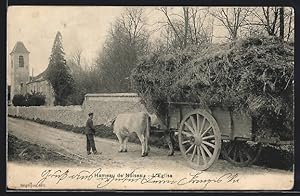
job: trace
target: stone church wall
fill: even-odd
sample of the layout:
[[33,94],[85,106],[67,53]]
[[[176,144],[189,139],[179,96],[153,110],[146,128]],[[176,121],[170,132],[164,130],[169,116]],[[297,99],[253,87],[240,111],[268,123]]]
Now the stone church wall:
[[22,117],[30,119],[36,119],[38,118],[42,120],[54,122],[60,122],[64,124],[78,126],[84,126],[89,112],[94,112],[94,124],[97,125],[103,124],[113,118],[119,113],[127,112],[131,112],[146,111],[145,107],[140,103],[140,98],[136,94],[122,93],[118,93],[116,94],[87,94],[84,101],[83,105],[71,106],[36,106],[24,107],[16,106],[18,107],[10,106],[8,108],[8,115],[13,116]]

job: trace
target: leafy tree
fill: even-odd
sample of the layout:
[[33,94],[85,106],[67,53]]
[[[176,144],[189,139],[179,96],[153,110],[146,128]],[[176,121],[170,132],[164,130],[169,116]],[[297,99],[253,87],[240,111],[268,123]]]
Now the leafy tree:
[[57,32],[52,49],[52,51],[49,60],[49,64],[46,73],[46,78],[48,79],[54,90],[55,96],[55,100],[54,104],[57,105],[65,105],[69,104],[68,97],[73,91],[74,89],[74,80],[71,74],[70,75],[70,70],[66,64],[65,55],[64,50],[62,44],[62,36],[60,32]]

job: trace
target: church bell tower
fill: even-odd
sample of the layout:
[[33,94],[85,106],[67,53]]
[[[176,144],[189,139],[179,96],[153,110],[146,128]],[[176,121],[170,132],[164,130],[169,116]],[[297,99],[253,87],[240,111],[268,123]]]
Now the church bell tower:
[[24,45],[23,42],[18,41],[10,54],[11,58],[11,99],[13,99],[13,96],[17,94],[23,94],[23,96],[26,92],[26,84],[29,80],[29,52]]

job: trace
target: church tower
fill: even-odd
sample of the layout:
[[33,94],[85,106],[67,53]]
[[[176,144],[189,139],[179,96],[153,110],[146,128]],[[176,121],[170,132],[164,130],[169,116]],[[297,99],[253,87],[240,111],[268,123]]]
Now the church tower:
[[15,94],[23,94],[23,96],[26,92],[26,84],[29,80],[29,53],[30,53],[26,48],[22,42],[18,41],[10,54],[11,58],[11,100]]

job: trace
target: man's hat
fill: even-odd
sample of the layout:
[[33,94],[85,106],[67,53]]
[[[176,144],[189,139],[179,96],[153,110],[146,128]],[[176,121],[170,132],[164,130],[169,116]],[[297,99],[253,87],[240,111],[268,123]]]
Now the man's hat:
[[90,116],[94,114],[92,113],[91,111],[88,115]]

